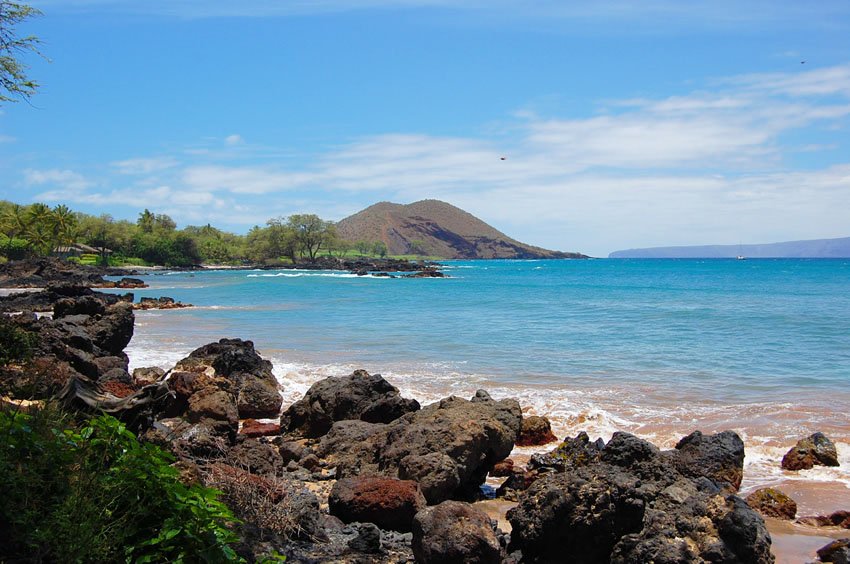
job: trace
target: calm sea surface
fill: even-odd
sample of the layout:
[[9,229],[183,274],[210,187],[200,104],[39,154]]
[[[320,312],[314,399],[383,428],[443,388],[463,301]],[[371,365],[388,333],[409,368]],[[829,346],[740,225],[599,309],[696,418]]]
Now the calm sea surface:
[[559,436],[584,431],[607,438],[616,429],[628,430],[667,446],[693,430],[736,429],[746,440],[749,485],[797,479],[778,470],[778,459],[801,435],[821,429],[837,441],[844,468],[812,470],[806,477],[840,486],[850,503],[850,355],[850,260],[588,260],[584,261],[479,261],[446,263],[449,279],[388,279],[329,272],[283,271],[218,271],[146,275],[151,288],[136,292],[137,297],[166,295],[199,306],[193,309],[139,313],[129,353],[132,366],[159,365],[167,368],[197,346],[226,336],[252,339],[263,355],[271,359],[287,400],[297,399],[316,379],[361,368],[380,373],[406,393],[426,402],[451,394],[468,396],[483,387],[497,397],[516,396],[528,411],[549,416]]

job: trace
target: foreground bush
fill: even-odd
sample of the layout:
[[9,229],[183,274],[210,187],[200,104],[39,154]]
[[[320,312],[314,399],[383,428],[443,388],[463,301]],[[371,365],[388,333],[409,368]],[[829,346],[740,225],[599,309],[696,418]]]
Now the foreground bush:
[[141,444],[123,424],[110,416],[99,416],[77,426],[60,412],[47,408],[29,414],[6,408],[0,410],[0,512],[0,561],[50,562],[241,562],[230,545],[239,540],[227,526],[235,520],[228,507],[218,500],[219,492],[199,485],[187,486],[180,482],[171,455],[150,444]]

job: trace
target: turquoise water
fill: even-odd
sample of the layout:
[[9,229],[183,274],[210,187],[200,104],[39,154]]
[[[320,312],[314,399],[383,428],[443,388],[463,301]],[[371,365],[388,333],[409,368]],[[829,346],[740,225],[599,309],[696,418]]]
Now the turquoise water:
[[337,273],[220,271],[147,277],[153,288],[138,295],[159,291],[199,306],[218,306],[214,309],[167,312],[168,318],[187,317],[215,330],[215,335],[252,338],[261,348],[281,349],[306,362],[338,357],[350,363],[421,366],[442,363],[497,380],[544,384],[586,383],[590,379],[606,385],[639,382],[688,388],[724,400],[745,394],[753,399],[773,399],[786,393],[789,386],[830,389],[850,385],[850,261],[816,260],[594,260],[590,261],[485,261],[448,263],[450,279],[394,280],[352,277]]
[[[669,445],[696,428],[709,432],[732,427],[746,438],[751,475],[764,480],[777,479],[776,459],[802,434],[822,430],[839,443],[841,456],[850,456],[850,260],[776,260],[739,260],[472,261],[447,263],[448,279],[388,279],[331,272],[257,271],[213,271],[145,276],[152,288],[135,292],[138,296],[168,296],[197,305],[193,309],[138,313],[136,333],[128,351],[133,367],[156,364],[168,368],[198,345],[225,337],[252,339],[262,354],[273,361],[286,401],[295,401],[314,380],[362,368],[382,374],[405,393],[426,402],[451,394],[468,396],[480,387],[496,396],[516,396],[528,411],[548,415],[560,436],[584,430],[603,437],[621,428]],[[850,457],[840,470],[823,470],[822,479],[850,484]]]

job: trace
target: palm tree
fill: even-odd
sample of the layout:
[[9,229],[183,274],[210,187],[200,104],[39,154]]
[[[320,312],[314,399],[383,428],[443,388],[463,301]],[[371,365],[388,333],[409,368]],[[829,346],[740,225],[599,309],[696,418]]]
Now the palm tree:
[[53,209],[51,220],[54,242],[60,245],[70,244],[74,238],[74,234],[77,224],[77,219],[75,214],[65,205],[58,205]]
[[8,238],[8,249],[11,250],[13,243],[13,239],[26,232],[29,226],[28,215],[20,204],[13,204],[3,215],[2,220],[3,228],[3,232]]

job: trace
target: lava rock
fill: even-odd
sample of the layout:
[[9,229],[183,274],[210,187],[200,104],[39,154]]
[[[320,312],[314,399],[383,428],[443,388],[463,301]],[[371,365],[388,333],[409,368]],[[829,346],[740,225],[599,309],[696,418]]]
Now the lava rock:
[[817,550],[818,558],[823,562],[828,562],[836,564],[850,564],[850,538],[841,538],[833,541]]
[[764,516],[786,520],[790,520],[794,519],[797,509],[797,505],[795,501],[782,492],[774,488],[762,488],[751,493],[746,499],[747,503],[754,509]]
[[358,476],[338,480],[331,490],[328,502],[330,513],[345,522],[371,522],[384,529],[390,529],[402,532],[410,531],[414,516],[426,506],[426,501],[416,482],[375,476]]
[[329,431],[334,422],[346,420],[361,420],[373,423],[389,423],[407,413],[418,410],[420,406],[416,400],[402,398],[398,390],[378,374],[372,375],[363,370],[358,370],[349,376],[327,378],[313,384],[304,397],[288,408],[282,418],[288,431],[297,432],[307,437],[320,437]]
[[829,466],[834,467],[839,465],[836,448],[833,442],[822,433],[818,432],[802,439],[784,455],[781,464],[782,469],[793,471],[812,468],[816,465]]
[[424,564],[497,564],[501,561],[502,551],[493,522],[481,511],[466,503],[455,501],[445,501],[435,506],[427,508],[416,514],[413,524],[413,536],[412,547],[416,562]]
[[837,527],[846,529],[850,529],[850,511],[840,510],[829,515],[823,516],[810,516],[800,517],[796,522],[803,524],[820,527]]
[[545,417],[537,416],[532,416],[524,418],[523,417],[521,431],[517,442],[517,446],[541,446],[556,441],[557,437],[553,434],[549,420]]
[[277,436],[280,431],[280,425],[275,423],[262,423],[254,419],[245,419],[242,423],[239,434],[252,438],[257,438],[265,436]]

